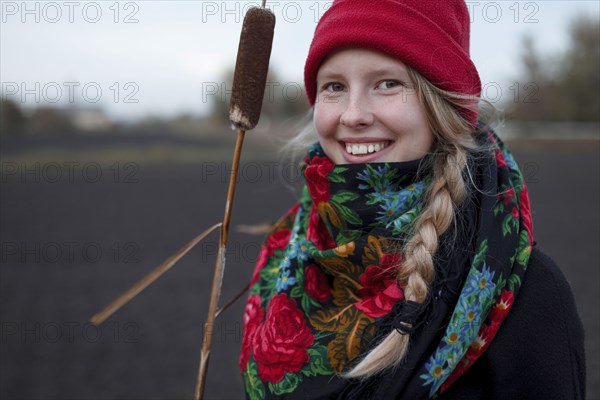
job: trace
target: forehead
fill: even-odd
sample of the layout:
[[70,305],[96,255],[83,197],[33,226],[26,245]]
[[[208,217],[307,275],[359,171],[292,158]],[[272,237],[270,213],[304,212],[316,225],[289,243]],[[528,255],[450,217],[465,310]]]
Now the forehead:
[[375,75],[379,74],[394,73],[407,74],[407,68],[405,64],[399,60],[381,52],[364,48],[344,48],[331,53],[320,66],[317,75],[317,79],[333,75],[358,73],[356,74],[371,74]]

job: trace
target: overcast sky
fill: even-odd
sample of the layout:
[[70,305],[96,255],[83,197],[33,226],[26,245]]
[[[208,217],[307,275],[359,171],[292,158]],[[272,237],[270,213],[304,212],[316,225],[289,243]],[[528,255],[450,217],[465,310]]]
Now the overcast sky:
[[[208,102],[217,86],[222,84],[224,70],[234,65],[243,16],[249,5],[257,5],[258,1],[111,1],[1,1],[0,77],[3,97],[15,100],[26,108],[53,102],[59,105],[75,104],[82,107],[101,106],[117,119],[132,119],[149,115],[170,116],[184,112],[200,115],[208,111]],[[540,51],[547,54],[559,52],[567,46],[567,26],[576,15],[585,14],[598,18],[600,14],[600,1],[467,1],[471,16],[471,55],[479,71],[490,100],[514,95],[514,83],[520,69],[519,59],[521,37],[526,34],[533,36]],[[272,85],[272,90],[285,90],[288,98],[293,98],[301,86],[304,61],[318,19],[332,1],[268,1],[267,5],[274,11],[277,21],[270,67],[280,75],[281,81]]]

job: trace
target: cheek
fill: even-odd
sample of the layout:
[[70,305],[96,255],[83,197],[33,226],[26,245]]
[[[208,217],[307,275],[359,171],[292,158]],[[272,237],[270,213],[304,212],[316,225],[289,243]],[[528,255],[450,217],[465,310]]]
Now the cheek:
[[389,107],[399,111],[386,113],[385,118],[389,127],[398,132],[408,134],[412,141],[416,141],[420,143],[431,143],[433,139],[425,110],[417,104],[407,104],[404,108],[396,107]]
[[318,138],[322,148],[325,153],[335,164],[340,164],[342,160],[339,155],[339,147],[335,138],[338,125],[335,115],[331,107],[315,105],[313,117],[313,123],[318,134]]
[[313,120],[315,128],[319,135],[320,140],[326,139],[330,139],[335,133],[336,125],[333,110],[329,106],[316,103],[314,110]]
[[420,146],[423,151],[427,151],[431,149],[434,139],[433,134],[429,125],[429,123],[425,114],[421,113],[418,118],[415,122],[416,125],[415,130],[420,133],[418,135]]
[[325,117],[324,119],[323,111],[321,108],[316,105],[315,106],[315,110],[313,114],[313,124],[314,124],[318,134],[319,134],[319,140],[321,140],[326,130],[327,123]]

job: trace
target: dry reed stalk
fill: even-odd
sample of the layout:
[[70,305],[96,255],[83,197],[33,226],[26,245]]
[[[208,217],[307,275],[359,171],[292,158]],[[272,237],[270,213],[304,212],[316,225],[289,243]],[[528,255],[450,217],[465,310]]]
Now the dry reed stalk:
[[136,283],[129,289],[123,293],[111,303],[91,318],[90,322],[95,325],[99,325],[107,319],[129,301],[152,283],[168,270],[196,245],[216,229],[222,226],[222,223],[217,223],[194,238],[177,252]]

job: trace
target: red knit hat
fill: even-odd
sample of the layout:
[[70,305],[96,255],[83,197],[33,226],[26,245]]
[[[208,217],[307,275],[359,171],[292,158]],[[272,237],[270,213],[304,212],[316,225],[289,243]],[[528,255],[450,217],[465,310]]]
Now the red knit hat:
[[[305,66],[305,85],[309,103],[314,106],[316,98],[316,78],[319,67],[331,52],[345,47],[362,47],[380,51],[400,60],[418,71],[438,88],[459,93],[479,96],[481,92],[481,84],[477,70],[469,56],[470,17],[464,0],[382,0],[375,2],[368,0],[335,0],[318,23]],[[467,113],[471,122],[476,123],[477,114]]]

